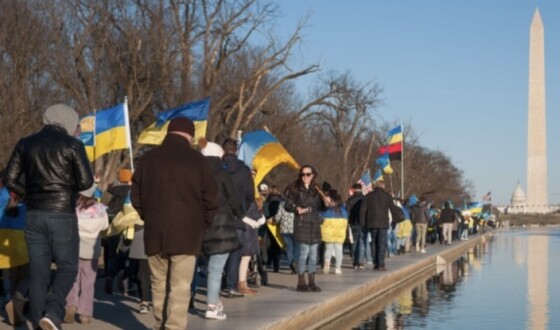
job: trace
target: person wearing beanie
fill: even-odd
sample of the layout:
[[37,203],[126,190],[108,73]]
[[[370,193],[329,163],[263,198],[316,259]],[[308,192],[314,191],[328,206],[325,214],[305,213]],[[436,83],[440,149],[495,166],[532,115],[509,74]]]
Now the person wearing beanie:
[[153,310],[156,329],[185,329],[187,325],[188,308],[190,297],[190,287],[194,272],[196,258],[200,252],[204,235],[219,208],[218,199],[218,185],[213,175],[209,161],[199,152],[190,146],[195,132],[193,122],[186,118],[173,118],[169,124],[167,134],[161,145],[156,147],[142,155],[132,178],[131,202],[144,222],[144,243],[151,275]]
[[94,183],[91,187],[86,190],[80,192],[77,204],[76,211],[78,222],[79,238],[80,236],[78,274],[72,287],[66,299],[66,303],[64,323],[74,323],[76,313],[79,314],[79,319],[80,323],[85,324],[91,323],[93,314],[94,298],[94,288],[98,265],[98,261],[101,254],[101,240],[100,233],[109,227],[108,216],[106,210],[106,206],[98,202],[94,195],[98,185]]
[[205,314],[206,319],[214,319],[221,320],[226,319],[226,315],[223,311],[223,305],[219,299],[219,294],[223,271],[230,252],[237,250],[241,247],[238,234],[236,229],[244,229],[244,224],[238,219],[243,219],[244,215],[239,201],[236,195],[232,179],[229,173],[224,170],[222,158],[224,152],[220,145],[201,138],[198,143],[201,148],[201,153],[206,156],[209,162],[215,179],[218,183],[219,188],[218,199],[220,207],[216,215],[212,224],[205,235],[203,242],[203,253],[209,257],[208,262],[207,291],[207,308]]
[[[30,296],[30,320],[34,328],[41,327],[45,329],[59,329],[64,314],[65,298],[70,290],[78,271],[79,236],[75,209],[79,191],[89,189],[93,183],[93,175],[86,154],[84,146],[76,137],[79,133],[79,116],[72,107],[62,104],[57,104],[46,109],[43,116],[44,127],[38,132],[20,139],[16,145],[9,161],[3,181],[6,187],[20,196],[24,196],[25,203],[27,208],[25,233],[31,273],[29,290]],[[51,286],[45,279],[50,278],[52,259],[56,264],[56,274]],[[21,177],[25,177],[25,184],[20,183]]]

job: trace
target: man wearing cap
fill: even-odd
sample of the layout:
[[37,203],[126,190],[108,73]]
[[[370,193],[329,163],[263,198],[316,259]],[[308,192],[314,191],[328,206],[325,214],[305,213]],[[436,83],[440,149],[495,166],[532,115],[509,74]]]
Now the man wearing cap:
[[150,267],[155,324],[155,329],[184,330],[187,325],[188,308],[190,296],[190,285],[193,277],[196,257],[200,252],[204,233],[212,221],[218,209],[218,186],[213,176],[208,160],[199,152],[190,147],[195,131],[193,122],[186,118],[175,118],[170,121],[167,134],[161,145],[145,153],[140,159],[136,170],[133,175],[131,196],[132,204],[145,223],[144,230],[145,253],[148,257],[148,263]]
[[[63,104],[56,104],[46,109],[43,116],[44,127],[41,131],[21,139],[17,144],[12,154],[7,167],[4,181],[5,187],[23,197],[27,208],[25,234],[29,256],[30,276],[29,296],[31,321],[34,327],[45,329],[60,329],[60,324],[63,317],[66,298],[74,282],[78,268],[79,241],[77,219],[75,209],[79,191],[88,189],[93,183],[93,176],[83,144],[75,138],[79,133],[79,116],[73,108]],[[48,292],[52,260],[56,263],[56,274]],[[25,184],[20,184],[19,177],[25,177]]]

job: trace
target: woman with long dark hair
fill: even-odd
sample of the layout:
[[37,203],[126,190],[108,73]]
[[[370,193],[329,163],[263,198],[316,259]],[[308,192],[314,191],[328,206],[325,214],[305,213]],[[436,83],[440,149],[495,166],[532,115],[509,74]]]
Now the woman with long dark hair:
[[[309,165],[305,165],[300,168],[298,179],[286,189],[286,194],[285,209],[295,214],[294,223],[294,238],[298,245],[299,254],[297,271],[298,277],[297,291],[309,291],[318,292],[322,290],[315,283],[315,277],[317,262],[317,251],[318,245],[321,241],[321,218],[319,214],[322,204],[322,198],[320,189],[315,182],[317,175],[316,169]],[[330,199],[324,196],[324,202],[330,205]],[[306,268],[308,273],[308,285],[305,280],[305,274]]]

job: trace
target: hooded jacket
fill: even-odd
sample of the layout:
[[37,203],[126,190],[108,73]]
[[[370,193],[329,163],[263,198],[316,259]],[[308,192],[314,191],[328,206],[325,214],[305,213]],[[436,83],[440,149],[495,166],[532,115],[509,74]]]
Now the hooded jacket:
[[253,180],[251,171],[245,163],[238,159],[235,154],[225,154],[223,157],[223,165],[225,169],[230,175],[239,201],[244,212],[248,210],[255,198],[255,193]]

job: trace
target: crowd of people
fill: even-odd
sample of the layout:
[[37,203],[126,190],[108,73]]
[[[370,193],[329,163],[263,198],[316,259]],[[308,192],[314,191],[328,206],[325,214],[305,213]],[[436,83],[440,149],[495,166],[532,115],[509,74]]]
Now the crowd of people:
[[[237,158],[237,141],[229,138],[220,144],[204,140],[197,141],[198,149],[192,147],[195,127],[188,118],[172,118],[163,143],[141,155],[135,170],[124,168],[118,172],[118,181],[101,194],[81,142],[75,138],[79,132],[79,119],[75,109],[58,103],[44,111],[42,130],[19,141],[2,176],[0,203],[2,224],[19,224],[25,235],[10,244],[14,246],[25,241],[25,255],[18,257],[5,267],[3,278],[9,300],[5,307],[10,323],[16,325],[27,320],[40,329],[62,329],[62,323],[80,322],[88,325],[94,316],[93,304],[95,280],[98,272],[98,262],[102,257],[106,294],[138,295],[138,313],[154,313],[155,329],[186,329],[189,306],[193,308],[200,283],[206,278],[206,319],[224,320],[227,316],[220,298],[236,298],[258,294],[255,285],[268,284],[267,271],[278,272],[283,259],[296,279],[297,292],[321,292],[316,273],[341,275],[344,251],[350,254],[354,268],[360,270],[386,271],[385,258],[410,252],[426,253],[428,244],[451,244],[453,239],[467,239],[478,227],[477,218],[456,209],[447,201],[441,211],[422,197],[412,196],[404,201],[386,192],[383,180],[375,182],[372,191],[365,191],[361,184],[353,184],[345,202],[338,189],[316,182],[318,174],[314,166],[302,165],[296,179],[281,190],[275,185],[253,183],[254,171]],[[57,266],[51,281],[51,263]]]

